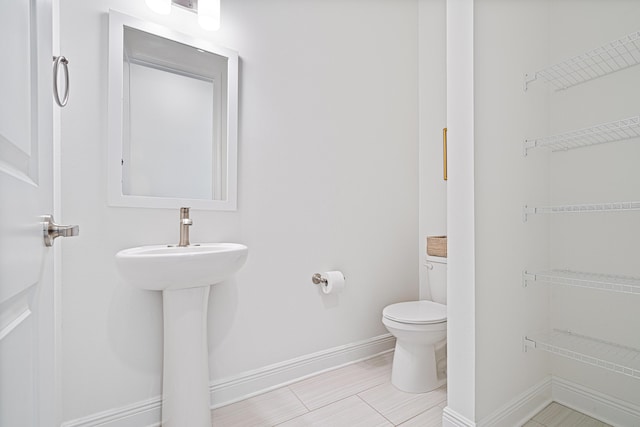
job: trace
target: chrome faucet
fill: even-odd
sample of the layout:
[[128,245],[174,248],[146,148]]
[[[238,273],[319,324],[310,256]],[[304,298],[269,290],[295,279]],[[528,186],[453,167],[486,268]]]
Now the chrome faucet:
[[178,247],[185,247],[190,245],[189,238],[189,227],[194,223],[189,217],[189,207],[180,207],[180,237]]

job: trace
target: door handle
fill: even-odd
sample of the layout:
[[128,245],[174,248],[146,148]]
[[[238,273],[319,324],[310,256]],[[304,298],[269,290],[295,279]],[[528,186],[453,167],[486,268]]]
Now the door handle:
[[52,215],[42,215],[43,225],[43,230],[44,240],[45,246],[50,247],[53,245],[53,241],[58,237],[71,237],[79,235],[79,225],[60,225],[55,223]]

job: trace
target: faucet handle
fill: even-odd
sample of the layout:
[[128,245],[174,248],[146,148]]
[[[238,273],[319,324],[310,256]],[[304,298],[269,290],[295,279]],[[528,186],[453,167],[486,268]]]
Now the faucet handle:
[[189,218],[190,208],[188,207],[181,207],[180,210],[180,217],[181,223],[185,223],[184,220],[190,220]]
[[189,207],[180,207],[180,238],[178,246],[180,247],[189,246],[190,242],[189,241],[189,227],[194,223],[189,217]]
[[190,207],[181,207],[180,210],[180,223],[183,225],[192,225],[193,221],[189,218],[189,215]]

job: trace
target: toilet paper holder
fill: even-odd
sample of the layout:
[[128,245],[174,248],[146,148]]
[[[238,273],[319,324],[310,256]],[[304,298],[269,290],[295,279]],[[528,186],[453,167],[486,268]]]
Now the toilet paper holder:
[[344,274],[340,271],[328,271],[321,273],[317,273],[313,274],[312,278],[312,282],[317,285],[320,285],[320,290],[325,294],[333,294],[341,292],[345,286],[345,278]]
[[328,280],[319,273],[315,273],[312,277],[312,282],[317,285],[318,284],[327,284]]
[[[326,278],[322,276],[323,275],[319,273],[315,273],[312,277],[312,282],[317,285],[320,284],[324,284],[325,286],[328,282]],[[343,274],[343,278],[345,278]]]

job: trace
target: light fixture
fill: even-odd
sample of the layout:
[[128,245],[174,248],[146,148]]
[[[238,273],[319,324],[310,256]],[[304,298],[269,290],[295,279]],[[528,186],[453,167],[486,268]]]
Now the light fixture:
[[217,31],[220,27],[220,0],[145,0],[148,7],[155,12],[161,14],[170,14],[172,4],[188,10],[192,12],[197,12],[199,25],[204,29],[210,31]]
[[220,27],[220,0],[198,0],[198,21],[200,25],[203,29],[211,31],[217,31]]
[[155,12],[164,15],[170,14],[171,8],[171,0],[146,0],[146,3],[149,8]]

